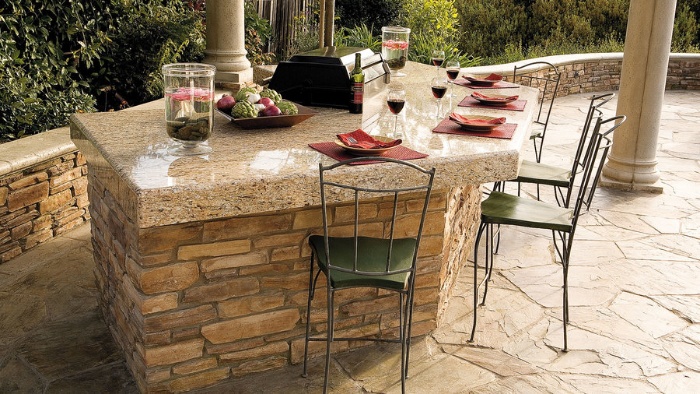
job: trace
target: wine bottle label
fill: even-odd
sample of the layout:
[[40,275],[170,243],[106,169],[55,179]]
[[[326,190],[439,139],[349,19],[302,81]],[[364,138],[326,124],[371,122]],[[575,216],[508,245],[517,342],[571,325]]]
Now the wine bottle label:
[[361,104],[363,103],[364,83],[360,83],[357,82],[353,83],[352,90],[353,94],[352,101],[353,104]]

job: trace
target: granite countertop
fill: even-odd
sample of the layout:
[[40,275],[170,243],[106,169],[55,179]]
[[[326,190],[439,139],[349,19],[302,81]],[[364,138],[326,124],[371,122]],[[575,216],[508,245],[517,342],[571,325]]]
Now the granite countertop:
[[[150,109],[74,115],[71,120],[71,137],[90,163],[110,166],[131,192],[117,194],[137,200],[127,203],[135,207],[136,221],[140,228],[289,209],[319,204],[318,181],[318,163],[330,164],[336,161],[309,147],[309,143],[336,140],[336,134],[350,132],[361,127],[372,135],[387,135],[393,131],[394,117],[386,107],[386,90],[365,101],[364,115],[354,115],[340,109],[314,107],[315,116],[291,128],[243,130],[216,112],[214,131],[207,143],[214,150],[206,156],[192,157],[171,156],[166,150],[173,145],[164,129],[164,109]],[[435,188],[443,188],[461,184],[478,184],[513,178],[517,173],[522,146],[528,135],[537,96],[537,90],[523,87],[481,92],[517,95],[528,101],[524,111],[511,111],[457,107],[457,102],[473,90],[458,85],[454,86],[455,98],[443,97],[443,113],[476,114],[507,117],[507,122],[519,124],[512,139],[498,139],[434,133],[430,131],[440,122],[435,118],[436,104],[430,91],[429,80],[437,74],[434,67],[409,62],[404,71],[408,75],[391,81],[405,84],[407,103],[399,119],[403,135],[403,145],[430,155],[412,162],[427,168],[437,168]],[[351,170],[354,177],[377,177],[376,165],[354,166]]]

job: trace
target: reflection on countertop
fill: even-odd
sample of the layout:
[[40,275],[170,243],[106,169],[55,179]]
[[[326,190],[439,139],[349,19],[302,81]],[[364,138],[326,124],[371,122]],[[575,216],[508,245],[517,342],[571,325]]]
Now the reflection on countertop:
[[[335,135],[361,128],[373,135],[392,136],[394,117],[388,110],[385,101],[387,92],[380,92],[365,102],[363,115],[355,115],[340,109],[314,107],[316,115],[291,128],[245,130],[238,127],[219,114],[215,114],[214,132],[206,143],[213,149],[209,154],[197,157],[179,157],[169,154],[168,150],[174,143],[168,139],[164,126],[164,111],[157,109],[137,110],[106,113],[76,114],[71,120],[72,136],[79,149],[101,155],[101,161],[115,169],[134,190],[143,222],[140,226],[181,222],[184,218],[163,216],[158,198],[169,190],[188,201],[200,199],[208,202],[201,210],[214,210],[216,216],[276,210],[291,206],[304,206],[316,203],[318,162],[330,163],[334,160],[308,147],[309,143],[335,140]],[[511,177],[517,173],[520,152],[529,124],[536,93],[533,88],[509,88],[507,94],[518,94],[529,102],[525,111],[507,111],[456,107],[457,102],[473,90],[460,86],[453,87],[457,97],[443,99],[444,116],[453,110],[461,114],[476,114],[506,116],[508,121],[519,125],[513,138],[508,140],[433,133],[432,129],[440,122],[435,118],[436,104],[430,91],[430,80],[435,74],[432,66],[410,63],[405,67],[406,77],[396,79],[406,87],[407,103],[398,120],[404,146],[430,155],[415,162],[421,166],[437,168],[436,187],[445,187],[457,184],[478,184]],[[353,176],[367,177],[377,173],[369,166],[359,166],[353,170]],[[246,204],[236,204],[236,212],[226,212],[230,200],[245,199]],[[148,213],[158,208],[159,218],[151,218]],[[185,219],[196,219],[199,215],[194,212]],[[90,154],[85,154],[90,164]],[[211,211],[205,216],[211,219]]]

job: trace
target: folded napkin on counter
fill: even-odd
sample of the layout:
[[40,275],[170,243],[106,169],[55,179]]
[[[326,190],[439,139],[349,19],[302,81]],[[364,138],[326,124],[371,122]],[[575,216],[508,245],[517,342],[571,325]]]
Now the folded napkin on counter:
[[459,123],[463,123],[475,125],[496,125],[505,124],[507,118],[503,117],[489,119],[471,118],[455,113],[450,113],[449,118]]
[[485,95],[476,91],[471,93],[471,96],[477,98],[494,101],[509,101],[516,100],[520,97],[518,95],[508,96],[502,97]]
[[336,134],[342,143],[349,147],[368,149],[386,148],[396,146],[401,144],[403,140],[398,139],[385,142],[379,141],[365,132],[361,129],[358,129],[350,133]]
[[[347,160],[351,158],[358,157],[358,154],[354,154],[342,147],[334,141],[327,142],[310,143],[309,146],[319,152],[339,161]],[[381,154],[382,157],[387,157],[402,160],[413,160],[428,157],[428,155],[411,149],[404,146],[399,146],[386,151]],[[374,161],[358,161],[351,164],[353,165],[374,164],[378,162]]]

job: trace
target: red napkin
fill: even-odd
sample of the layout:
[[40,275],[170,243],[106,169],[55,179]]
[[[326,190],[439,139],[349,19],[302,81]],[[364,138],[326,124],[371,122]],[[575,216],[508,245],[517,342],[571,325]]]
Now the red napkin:
[[366,149],[372,149],[393,147],[402,143],[402,139],[398,139],[386,142],[379,141],[365,132],[361,129],[358,129],[350,133],[336,134],[343,144],[350,147]]
[[505,124],[507,118],[503,117],[491,119],[483,119],[469,118],[459,114],[455,113],[450,113],[449,118],[458,122],[463,123],[475,125],[496,125]]
[[492,101],[509,101],[516,100],[520,97],[517,95],[510,96],[504,97],[497,97],[485,95],[479,92],[475,92],[470,93],[472,97],[479,98]]

